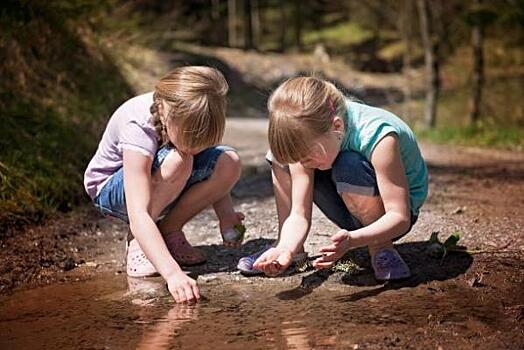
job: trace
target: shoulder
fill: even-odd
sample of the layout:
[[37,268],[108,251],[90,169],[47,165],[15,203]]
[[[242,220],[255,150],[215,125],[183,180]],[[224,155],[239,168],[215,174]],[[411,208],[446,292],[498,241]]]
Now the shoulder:
[[147,108],[149,110],[153,101],[153,92],[149,92],[144,94],[133,97],[121,104],[117,111],[125,112],[134,110]]
[[400,154],[398,136],[395,132],[391,132],[384,135],[381,139],[377,141],[375,146],[372,151],[370,157],[371,162],[374,167],[378,169],[386,167],[393,162],[395,158],[399,158]]

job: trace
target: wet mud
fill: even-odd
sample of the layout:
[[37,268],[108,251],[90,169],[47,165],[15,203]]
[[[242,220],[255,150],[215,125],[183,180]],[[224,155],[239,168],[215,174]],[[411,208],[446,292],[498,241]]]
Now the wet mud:
[[[88,208],[80,208],[38,227],[31,227],[14,235],[0,237],[0,349],[316,349],[524,349],[524,154],[498,151],[428,145],[423,145],[423,152],[430,167],[430,195],[413,230],[396,245],[414,275],[406,281],[383,284],[375,281],[366,249],[353,250],[349,256],[358,266],[358,270],[349,272],[309,271],[276,278],[245,278],[236,273],[236,263],[240,257],[257,251],[274,239],[278,228],[267,165],[254,160],[250,177],[244,177],[234,191],[236,207],[246,214],[246,242],[237,250],[222,247],[215,213],[206,209],[185,226],[188,240],[207,255],[209,262],[188,271],[196,278],[206,299],[196,306],[175,305],[159,280],[126,280],[124,263],[127,226],[115,220],[105,218]],[[449,254],[444,260],[432,258],[427,252],[429,236],[438,231],[443,240],[455,231],[461,234],[460,242],[469,252]],[[313,257],[338,229],[315,208],[311,233],[306,243],[306,249]],[[263,135],[260,125],[253,123],[253,135]]]
[[353,285],[347,273],[332,273],[313,271],[282,278],[247,278],[234,274],[230,281],[201,274],[198,278],[204,300],[195,305],[176,305],[160,278],[134,279],[121,274],[102,274],[89,281],[59,284],[17,292],[0,300],[0,349],[51,349],[64,348],[87,349],[379,349],[395,347],[403,349],[437,348],[448,349],[522,349],[524,345],[524,297],[522,291],[524,284],[524,261],[519,257],[504,257],[505,265],[498,258],[482,258],[482,269],[473,269],[460,278],[420,283],[420,273],[409,280],[383,284],[375,282],[363,287]]

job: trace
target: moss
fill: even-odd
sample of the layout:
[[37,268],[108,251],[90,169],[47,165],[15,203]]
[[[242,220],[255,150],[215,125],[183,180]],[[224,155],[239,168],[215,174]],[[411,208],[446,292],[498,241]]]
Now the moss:
[[[56,22],[56,18],[73,10],[66,6],[61,12],[57,10],[60,1],[51,1],[48,8],[34,2],[23,2],[27,7],[20,12],[4,11],[0,17],[2,25],[15,30],[9,30],[0,39],[0,72],[3,81],[0,90],[0,106],[2,121],[0,125],[0,231],[4,234],[22,224],[38,221],[57,210],[67,210],[87,197],[84,193],[82,182],[84,170],[95,149],[101,131],[108,116],[131,92],[120,73],[97,44],[84,18],[64,19]],[[73,3],[83,7],[85,2],[79,1]]]

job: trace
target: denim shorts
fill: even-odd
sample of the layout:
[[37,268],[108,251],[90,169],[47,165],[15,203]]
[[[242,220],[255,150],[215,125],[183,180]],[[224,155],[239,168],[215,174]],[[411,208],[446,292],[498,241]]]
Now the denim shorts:
[[[348,230],[354,230],[364,227],[359,219],[354,215],[350,213],[340,194],[343,193],[350,193],[371,196],[379,196],[379,191],[375,171],[371,163],[363,156],[357,152],[351,151],[341,151],[338,155],[333,164],[331,169],[325,170],[315,169],[314,176],[314,188],[313,199],[318,208],[323,212],[325,216],[339,227]],[[395,240],[399,239],[410,231],[418,216],[411,213],[411,224],[408,230],[401,235],[395,238]],[[272,164],[272,156],[269,152],[266,158]]]
[[[113,216],[129,223],[124,188],[124,183],[123,168],[119,168],[106,182],[94,200],[94,205],[101,213]],[[178,198],[190,187],[194,184],[207,179],[211,176],[215,168],[216,163],[220,155],[226,151],[235,151],[235,149],[228,146],[221,145],[208,148],[199,153],[194,156],[192,172],[188,180],[182,193]],[[158,149],[155,155],[152,165],[152,173],[159,169],[166,156],[171,152],[177,152],[173,146],[168,144]],[[177,198],[162,211],[161,217],[168,213],[176,204]]]

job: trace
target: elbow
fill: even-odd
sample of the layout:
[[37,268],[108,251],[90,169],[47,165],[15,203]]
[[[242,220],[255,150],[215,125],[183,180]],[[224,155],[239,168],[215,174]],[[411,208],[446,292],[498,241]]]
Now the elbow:
[[400,231],[403,233],[407,233],[411,226],[411,217],[409,213],[405,213],[407,214],[402,214],[400,217]]

